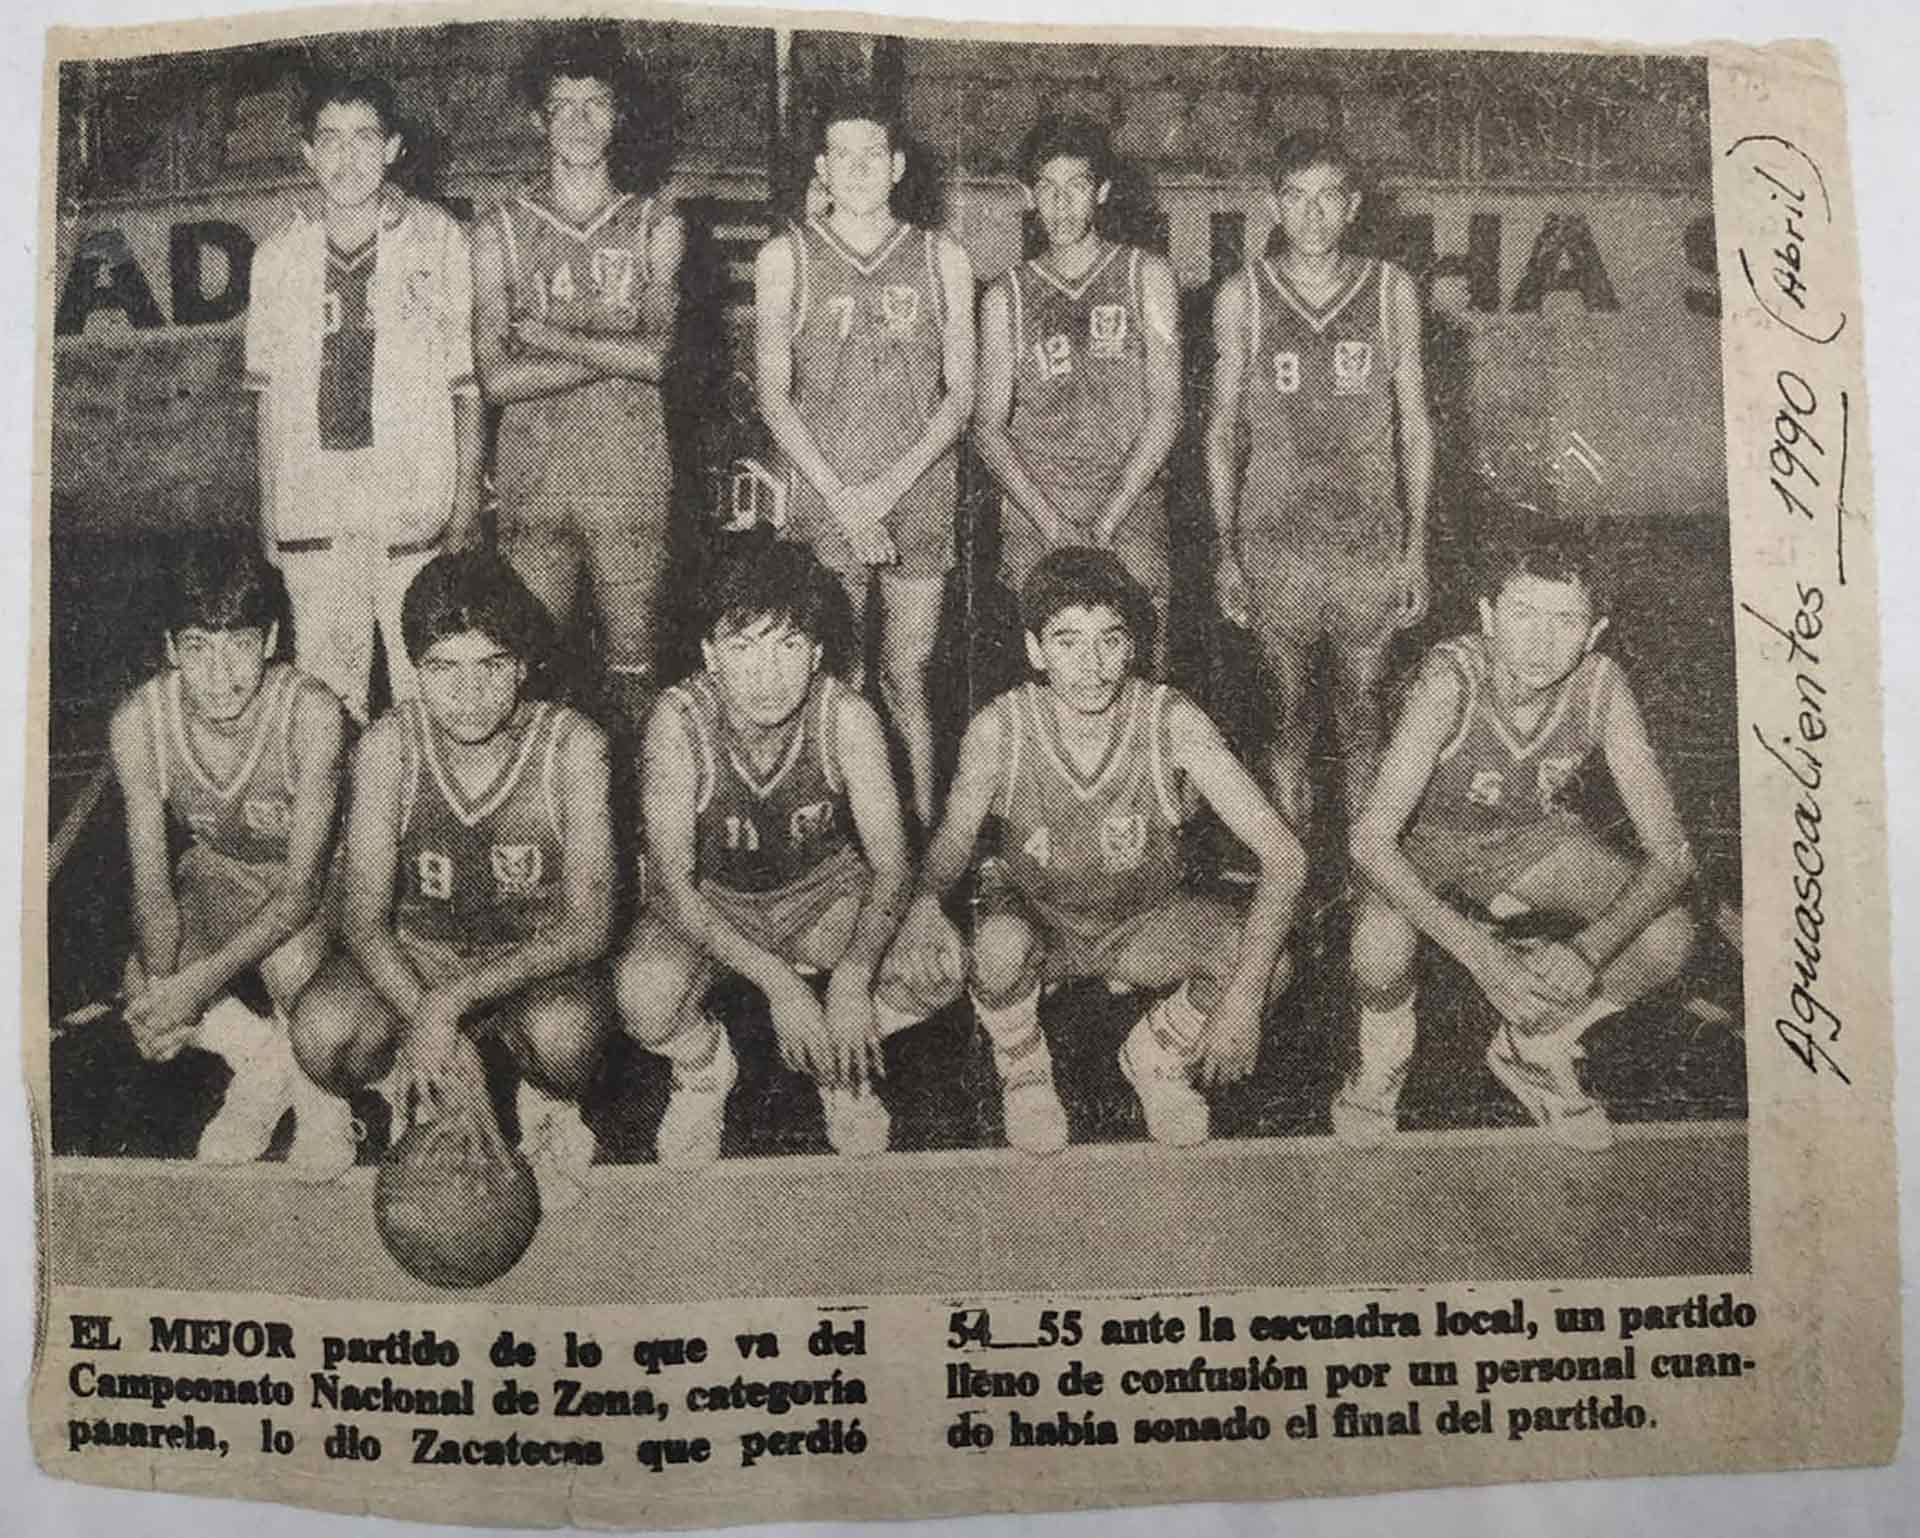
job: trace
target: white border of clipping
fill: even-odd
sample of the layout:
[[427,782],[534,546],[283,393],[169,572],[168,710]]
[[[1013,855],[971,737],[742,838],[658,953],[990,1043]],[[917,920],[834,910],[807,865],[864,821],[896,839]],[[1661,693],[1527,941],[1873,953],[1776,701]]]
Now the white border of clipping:
[[[1913,69],[1920,60],[1920,19],[1896,0],[1833,0],[1811,7],[1780,0],[1617,0],[1606,6],[1566,0],[1363,0],[1353,5],[1183,0],[1180,23],[1324,30],[1586,37],[1657,45],[1724,37],[1755,43],[1819,32],[1837,47],[1847,91],[1866,313],[1869,392],[1879,433],[1870,447],[1883,518],[1906,519],[1920,474],[1920,436],[1906,430],[1920,408],[1915,319],[1920,313],[1920,252],[1900,248],[1899,233],[1920,227],[1911,156],[1920,128]],[[1909,1529],[1920,1506],[1920,1458],[1911,1430],[1892,1469],[1513,1486],[1251,1505],[1216,1505],[887,1524],[738,1528],[736,1534],[952,1534],[956,1538],[1130,1538],[1167,1533],[1355,1538],[1412,1530],[1422,1538],[1495,1538],[1504,1534],[1753,1535],[1820,1533],[1822,1538],[1862,1538]],[[301,0],[12,0],[0,21],[0,73],[11,133],[0,143],[1,247],[0,392],[0,484],[10,489],[0,521],[0,630],[16,663],[0,668],[0,721],[24,722],[29,603],[34,300],[41,258],[35,251],[38,97],[46,26],[127,24],[186,19],[201,11],[300,10]],[[32,1173],[24,1088],[17,1066],[0,1074],[0,1484],[0,1536],[117,1531],[198,1538],[320,1538],[352,1525],[449,1536],[473,1529],[396,1524],[246,1503],[94,1488],[47,1479],[33,1466],[25,1421],[32,1332]],[[1897,1020],[1920,1009],[1920,934],[1914,929],[1920,862],[1920,780],[1920,606],[1901,600],[1920,585],[1920,540],[1879,538]],[[1165,25],[1177,19],[1148,0],[873,0],[874,8],[960,20]],[[1909,1413],[1920,1399],[1920,1340],[1912,1279],[1920,1270],[1920,1052],[1909,1046],[1899,1060],[1898,1131],[1904,1182],[1901,1204],[1908,1346],[1905,1355]],[[0,816],[0,892],[20,891],[21,819]],[[0,1000],[20,998],[18,923],[0,923]],[[25,765],[18,755],[0,756],[0,809],[23,806]],[[20,1065],[17,1016],[0,1029],[0,1062]],[[824,8],[815,0],[780,0],[792,8]]]

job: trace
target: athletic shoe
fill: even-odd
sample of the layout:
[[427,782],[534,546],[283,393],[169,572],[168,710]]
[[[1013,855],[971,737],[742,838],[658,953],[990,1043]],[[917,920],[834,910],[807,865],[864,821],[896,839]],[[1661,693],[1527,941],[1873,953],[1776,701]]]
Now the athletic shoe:
[[585,1194],[587,1174],[598,1144],[592,1131],[585,1123],[577,1102],[555,1098],[522,1079],[517,1092],[517,1110],[521,1128],[520,1149],[532,1167],[540,1192],[542,1211],[563,1211],[578,1204]]
[[656,1136],[656,1161],[668,1168],[697,1169],[712,1164],[719,1156],[727,1098],[737,1078],[738,1063],[724,1029],[714,1023],[714,1046],[705,1063],[690,1069],[676,1062],[674,1066],[673,1087]]
[[1341,1144],[1349,1148],[1362,1150],[1380,1147],[1398,1130],[1397,1109],[1400,1085],[1396,1083],[1383,1093],[1365,1094],[1355,1079],[1347,1079],[1331,1103],[1330,1114],[1334,1135]]
[[228,997],[214,1005],[208,1016],[217,1012],[224,1040],[243,1033],[252,1038],[243,1050],[236,1046],[223,1053],[233,1073],[221,1104],[203,1130],[197,1148],[197,1159],[214,1165],[237,1165],[255,1161],[265,1152],[282,1117],[293,1101],[290,1075],[298,1074],[283,1036],[239,1002]]
[[1070,1141],[1066,1115],[1054,1084],[1050,1063],[1043,1071],[1003,1085],[1003,1114],[1008,1145],[1030,1155],[1046,1156],[1059,1152]]
[[1169,1051],[1159,1040],[1147,1018],[1143,1018],[1135,1027],[1118,1053],[1119,1068],[1139,1097],[1152,1140],[1169,1146],[1188,1147],[1207,1141],[1210,1134],[1210,1112],[1206,1100],[1192,1084],[1189,1064]]
[[314,1084],[295,1066],[290,1096],[295,1114],[294,1138],[286,1156],[289,1168],[298,1178],[318,1184],[336,1179],[354,1164],[358,1150],[352,1111],[346,1099],[331,1093]]
[[1613,1128],[1603,1106],[1581,1088],[1574,1067],[1575,1055],[1544,1049],[1542,1038],[1525,1038],[1531,1053],[1523,1056],[1522,1040],[1504,1026],[1496,1031],[1485,1056],[1489,1069],[1555,1142],[1580,1151],[1601,1152],[1614,1144]]
[[825,1118],[828,1140],[838,1154],[858,1158],[869,1157],[887,1150],[890,1138],[890,1116],[886,1106],[870,1086],[860,1090],[823,1084],[819,1088]]

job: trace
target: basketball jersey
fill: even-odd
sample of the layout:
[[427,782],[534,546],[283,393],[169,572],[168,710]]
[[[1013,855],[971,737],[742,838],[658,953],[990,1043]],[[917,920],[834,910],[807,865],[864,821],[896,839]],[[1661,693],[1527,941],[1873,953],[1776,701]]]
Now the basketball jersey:
[[1162,904],[1180,888],[1184,876],[1178,837],[1183,807],[1171,750],[1168,716],[1173,690],[1135,678],[1127,681],[1113,711],[1113,733],[1106,758],[1090,773],[1082,773],[1066,751],[1054,705],[1043,686],[1031,683],[1002,695],[992,708],[1000,710],[1007,749],[994,809],[1001,821],[1001,860],[1014,884],[1056,921],[1092,938],[1123,920]]
[[[875,252],[862,256],[847,245],[820,219],[789,231],[795,254],[795,308],[793,326],[793,400],[815,446],[844,484],[859,485],[885,472],[925,433],[943,385],[945,306],[936,234],[902,222]],[[952,448],[929,474],[954,478]]]
[[[499,208],[496,215],[508,280],[509,313],[513,319],[538,318],[563,328],[605,335],[632,334],[641,327],[644,293],[653,276],[648,257],[657,218],[655,200],[619,193],[587,223],[577,225],[555,210],[529,186]],[[638,478],[666,485],[666,445],[659,388],[654,384],[623,377],[600,379],[536,399],[508,403],[502,410],[497,457],[502,498],[511,500],[539,494],[594,496],[632,495]]]
[[343,254],[327,243],[323,330],[318,379],[318,426],[322,449],[347,451],[369,447],[373,442],[372,394],[373,390],[375,323],[371,300],[378,245],[378,239],[370,236],[358,251]]
[[1397,340],[1391,335],[1388,274],[1396,270],[1376,259],[1351,259],[1338,291],[1322,306],[1308,304],[1272,258],[1260,257],[1247,267],[1248,352],[1241,413],[1250,446],[1241,493],[1241,523],[1284,536],[1287,543],[1308,552],[1328,548],[1398,554],[1402,531],[1394,440],[1393,380],[1399,345],[1418,345],[1418,338]]
[[170,815],[191,839],[231,859],[250,865],[284,865],[287,860],[297,770],[292,744],[293,716],[302,677],[295,668],[282,664],[267,669],[254,705],[254,722],[232,772],[223,780],[207,768],[192,746],[179,671],[170,669],[141,686],[140,695],[151,731],[161,797]]
[[1587,654],[1542,704],[1537,724],[1524,733],[1510,718],[1494,692],[1487,642],[1477,634],[1439,644],[1430,655],[1427,667],[1451,666],[1461,681],[1462,701],[1458,727],[1441,753],[1415,817],[1417,825],[1480,836],[1521,829],[1566,812],[1564,803],[1580,770],[1602,741],[1610,698],[1620,673],[1616,664],[1601,654]]
[[711,674],[702,672],[666,692],[665,699],[681,710],[694,744],[698,773],[695,869],[699,878],[737,892],[766,893],[791,885],[855,842],[855,829],[845,783],[838,765],[837,716],[843,686],[831,675],[817,674],[789,726],[790,734],[767,775],[757,773],[727,727],[718,688]]
[[396,923],[407,934],[455,946],[482,946],[525,941],[560,918],[563,850],[556,784],[560,740],[571,725],[584,725],[570,710],[544,702],[524,703],[507,729],[510,747],[503,768],[491,785],[470,796],[447,768],[437,732],[417,698],[398,705],[408,737],[397,875]]
[[1042,257],[1023,262],[1007,273],[1016,364],[1013,405],[1007,431],[1021,462],[1044,492],[1059,492],[1069,515],[1083,510],[1091,518],[1112,489],[1148,415],[1140,271],[1143,255],[1139,248],[1109,244],[1079,281],[1068,283]]

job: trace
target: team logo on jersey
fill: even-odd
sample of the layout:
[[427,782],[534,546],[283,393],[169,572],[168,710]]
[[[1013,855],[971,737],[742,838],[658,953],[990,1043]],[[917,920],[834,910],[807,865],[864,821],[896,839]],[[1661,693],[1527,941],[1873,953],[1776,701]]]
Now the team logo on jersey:
[[1543,810],[1551,810],[1572,781],[1579,766],[1578,761],[1571,757],[1544,758],[1537,766],[1536,785],[1540,804]]
[[833,826],[835,819],[835,807],[829,800],[802,805],[791,814],[789,826],[790,840],[795,845],[802,845],[827,833]]
[[613,309],[626,311],[637,309],[636,287],[640,276],[637,255],[630,249],[622,247],[598,247],[590,260],[593,281],[604,302]]
[[1505,785],[1503,772],[1497,770],[1480,770],[1475,773],[1466,791],[1466,799],[1472,804],[1490,808],[1499,806],[1504,798]]
[[890,330],[898,335],[910,332],[916,324],[919,315],[920,295],[918,289],[910,285],[890,284],[883,287],[880,294],[883,317]]
[[1144,815],[1115,813],[1106,817],[1101,824],[1100,837],[1102,864],[1105,872],[1117,874],[1137,868],[1143,859],[1147,844],[1147,820]]
[[1335,344],[1334,363],[1336,394],[1349,395],[1366,393],[1374,365],[1374,350],[1371,344],[1363,341],[1340,341]]
[[542,848],[535,844],[495,844],[490,847],[490,863],[499,894],[503,896],[526,896],[537,890],[541,884],[543,873]]
[[1102,304],[1092,308],[1089,321],[1090,349],[1092,355],[1101,358],[1117,358],[1121,356],[1128,336],[1128,311],[1122,304]]
[[290,829],[292,808],[284,798],[245,799],[241,809],[243,824],[253,834],[271,837],[284,836]]

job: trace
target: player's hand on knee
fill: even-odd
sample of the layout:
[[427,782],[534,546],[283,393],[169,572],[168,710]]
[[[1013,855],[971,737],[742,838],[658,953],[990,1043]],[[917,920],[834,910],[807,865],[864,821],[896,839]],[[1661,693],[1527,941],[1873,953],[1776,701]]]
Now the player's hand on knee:
[[394,1076],[401,1093],[401,1103],[415,1102],[432,1107],[441,1097],[440,1088],[453,1067],[460,1039],[459,1024],[461,1012],[445,993],[433,989],[425,995],[397,1055]]
[[1200,1083],[1209,1087],[1237,1082],[1247,1077],[1254,1069],[1259,1043],[1260,1012],[1257,1008],[1245,1006],[1230,996],[1223,1000],[1210,1020],[1196,1069],[1196,1077]]
[[1252,614],[1250,589],[1237,557],[1230,554],[1220,558],[1215,575],[1216,596],[1223,615],[1232,623],[1243,628],[1250,626]]
[[1555,1006],[1565,1010],[1586,1003],[1598,986],[1598,970],[1577,950],[1564,942],[1548,942],[1526,952],[1524,964],[1537,980]]
[[939,998],[960,985],[965,979],[965,947],[956,928],[932,898],[916,898],[896,938],[889,964],[907,983],[912,991],[924,998]]
[[194,977],[189,971],[149,980],[143,990],[129,999],[124,1014],[138,1050],[151,1061],[168,1061],[181,1050],[197,1026],[208,1002]]
[[884,1076],[878,1022],[874,1006],[872,976],[860,968],[841,968],[832,973],[827,994],[826,1025],[831,1042],[835,1082],[857,1088],[865,1086],[870,1080]]
[[790,1069],[832,1082],[836,1079],[833,1048],[823,1010],[808,985],[795,974],[768,992],[770,1015],[783,1060]]

